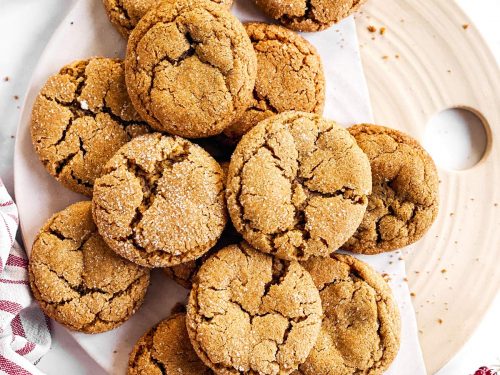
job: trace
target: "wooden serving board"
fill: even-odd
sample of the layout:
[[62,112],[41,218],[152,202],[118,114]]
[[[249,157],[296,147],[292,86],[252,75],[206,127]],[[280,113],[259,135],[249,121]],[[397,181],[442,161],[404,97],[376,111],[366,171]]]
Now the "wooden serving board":
[[[441,201],[439,218],[430,231],[418,245],[405,251],[410,290],[416,294],[413,299],[426,366],[429,373],[435,373],[460,349],[478,325],[499,289],[500,283],[500,165],[500,149],[497,141],[500,134],[500,73],[495,59],[475,27],[453,0],[369,0],[356,18],[362,58],[376,122],[406,131],[422,141],[426,125],[432,116],[447,108],[467,108],[477,114],[485,124],[488,141],[485,156],[476,166],[463,171],[439,170]],[[374,26],[378,31],[370,32],[368,26]],[[380,27],[386,27],[385,34],[380,34]]]

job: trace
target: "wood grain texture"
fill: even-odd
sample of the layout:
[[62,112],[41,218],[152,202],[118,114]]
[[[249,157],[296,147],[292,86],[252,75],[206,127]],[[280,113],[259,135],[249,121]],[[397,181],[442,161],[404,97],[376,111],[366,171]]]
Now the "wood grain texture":
[[[356,17],[363,63],[376,122],[405,131],[422,141],[427,122],[435,114],[447,108],[460,107],[470,109],[484,120],[489,141],[485,156],[476,166],[464,171],[439,170],[441,203],[439,217],[428,234],[421,241],[405,250],[410,289],[416,294],[413,300],[417,316],[421,342],[428,372],[435,373],[460,349],[478,325],[499,289],[500,283],[500,188],[500,151],[497,140],[500,135],[500,74],[496,61],[476,29],[453,0],[370,0]],[[376,32],[368,32],[369,25],[377,28]],[[380,34],[380,27],[386,27],[385,34]]]

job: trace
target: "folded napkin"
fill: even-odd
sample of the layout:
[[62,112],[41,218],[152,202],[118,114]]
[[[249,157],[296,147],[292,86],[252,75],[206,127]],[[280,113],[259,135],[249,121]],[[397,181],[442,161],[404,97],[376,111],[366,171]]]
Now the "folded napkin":
[[14,239],[17,231],[19,221],[17,209],[0,178],[0,370],[10,375],[43,374],[33,365],[50,349],[51,339],[49,328],[49,321],[34,302],[30,292],[28,277],[28,260],[25,252]]

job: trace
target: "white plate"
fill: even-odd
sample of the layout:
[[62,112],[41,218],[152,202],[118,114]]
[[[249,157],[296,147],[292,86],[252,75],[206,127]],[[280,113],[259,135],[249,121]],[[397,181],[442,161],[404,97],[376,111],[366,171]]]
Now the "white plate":
[[[38,92],[48,77],[58,71],[60,67],[74,60],[96,56],[123,57],[125,43],[109,23],[99,0],[80,0],[55,33],[39,62],[32,79],[24,105],[18,130],[15,154],[15,190],[24,241],[28,253],[38,230],[51,215],[72,203],[87,198],[71,192],[60,185],[44,170],[32,147],[29,130],[32,105]],[[324,32],[305,35],[318,49],[324,62],[327,85],[325,117],[332,118],[345,125],[372,120],[371,109],[360,61],[354,22],[350,19]],[[175,303],[186,299],[187,291],[163,276],[159,271],[155,271],[144,305],[128,322],[113,331],[98,335],[72,334],[82,347],[109,373],[124,374],[129,352],[136,340],[151,326],[167,316]],[[391,276],[394,293],[402,314],[402,345],[399,355],[388,373],[394,374],[409,373],[408,368],[413,369],[412,374],[425,374],[417,337],[415,319],[407,286],[402,281],[405,276],[403,261],[395,261],[398,257],[397,253],[391,257],[384,255],[364,258],[380,272],[385,272]],[[233,7],[232,12],[243,20],[255,20],[263,18],[248,0],[239,0]]]

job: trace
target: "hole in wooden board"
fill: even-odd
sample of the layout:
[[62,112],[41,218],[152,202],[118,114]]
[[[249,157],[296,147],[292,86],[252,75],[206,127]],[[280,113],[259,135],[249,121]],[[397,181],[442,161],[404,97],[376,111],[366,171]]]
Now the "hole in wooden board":
[[433,116],[427,124],[423,140],[423,145],[433,158],[436,164],[443,169],[459,171],[471,168],[480,162],[485,155],[488,144],[488,137],[487,126],[484,120],[470,110],[463,108],[449,108]]

